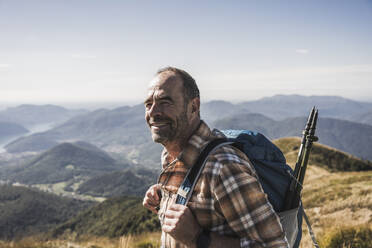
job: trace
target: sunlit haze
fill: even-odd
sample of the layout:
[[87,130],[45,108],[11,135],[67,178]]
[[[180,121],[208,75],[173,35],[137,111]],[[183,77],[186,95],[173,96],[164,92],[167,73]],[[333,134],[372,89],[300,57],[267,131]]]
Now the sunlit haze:
[[35,103],[142,102],[149,82],[157,69],[170,65],[185,69],[197,80],[203,101],[218,99],[233,101],[252,100],[277,94],[336,95],[359,100],[372,101],[372,1],[168,1],[100,1],[76,0],[72,1],[52,0],[0,0],[0,103]]

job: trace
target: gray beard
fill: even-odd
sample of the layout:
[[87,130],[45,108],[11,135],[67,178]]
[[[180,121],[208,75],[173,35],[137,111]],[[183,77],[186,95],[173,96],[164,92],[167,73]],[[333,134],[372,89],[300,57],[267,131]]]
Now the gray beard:
[[184,138],[182,134],[185,133],[185,130],[188,129],[189,125],[186,114],[186,111],[184,111],[181,116],[179,116],[176,120],[178,125],[176,130],[172,122],[169,129],[159,132],[156,133],[152,132],[152,138],[154,142],[162,144],[163,146],[170,142],[176,141],[178,139],[180,140]]

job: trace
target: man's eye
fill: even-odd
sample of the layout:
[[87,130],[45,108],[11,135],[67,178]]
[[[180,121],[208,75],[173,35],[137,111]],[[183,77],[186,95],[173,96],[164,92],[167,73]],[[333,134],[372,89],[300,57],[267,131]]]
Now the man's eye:
[[152,105],[152,103],[146,103],[145,106],[146,109],[150,109]]

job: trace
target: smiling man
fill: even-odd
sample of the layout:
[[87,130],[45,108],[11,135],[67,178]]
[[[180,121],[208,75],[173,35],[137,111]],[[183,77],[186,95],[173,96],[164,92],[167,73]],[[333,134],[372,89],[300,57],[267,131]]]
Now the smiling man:
[[190,200],[186,207],[175,203],[177,191],[189,169],[193,166],[203,148],[212,140],[222,136],[218,130],[211,131],[205,122],[200,119],[200,98],[199,91],[194,79],[185,71],[172,67],[168,67],[158,71],[155,77],[150,84],[147,98],[144,103],[146,111],[145,117],[150,129],[154,142],[161,143],[164,147],[162,155],[162,169],[158,183],[150,187],[144,198],[143,205],[158,215],[161,222],[162,229],[161,246],[166,248],[199,247],[288,247],[279,219],[266,197],[258,180],[254,169],[246,155],[234,147],[227,145],[217,149],[208,157],[205,167],[196,185]]

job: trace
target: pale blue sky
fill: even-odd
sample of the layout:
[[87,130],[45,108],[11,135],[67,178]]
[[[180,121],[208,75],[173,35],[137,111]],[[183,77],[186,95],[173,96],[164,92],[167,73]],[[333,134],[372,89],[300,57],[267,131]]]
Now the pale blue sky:
[[337,95],[355,99],[372,101],[372,1],[313,1],[160,1],[149,1],[37,0],[0,0],[0,102],[50,103],[65,102],[99,102],[124,101],[141,102],[146,91],[147,84],[157,69],[169,65],[180,67],[190,72],[198,82],[203,100],[220,99],[237,101],[250,100],[277,94]]

